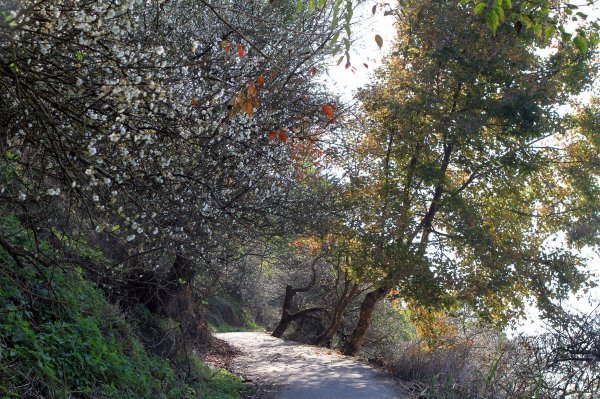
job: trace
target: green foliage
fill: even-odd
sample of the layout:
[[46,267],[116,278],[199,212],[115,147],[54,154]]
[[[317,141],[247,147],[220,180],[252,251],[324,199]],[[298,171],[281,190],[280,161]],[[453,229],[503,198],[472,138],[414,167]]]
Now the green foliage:
[[[186,383],[180,379],[167,360],[148,353],[134,336],[131,328],[106,301],[102,293],[77,273],[69,273],[57,267],[46,267],[22,257],[14,259],[6,246],[0,251],[2,270],[0,277],[0,396],[4,398],[22,398],[26,388],[48,398],[70,398],[75,394],[82,398],[237,398],[243,387],[241,379],[221,370],[211,370],[192,355],[196,373],[194,382]],[[20,226],[15,217],[3,215],[0,219],[0,237],[8,237],[7,244],[12,248],[27,248],[33,245],[28,231]]]
[[[571,165],[572,171],[564,164],[566,148],[556,149],[539,145],[560,138],[560,125],[567,121],[553,110],[565,101],[567,95],[580,91],[595,75],[594,67],[572,47],[564,46],[547,59],[536,54],[540,39],[528,30],[517,35],[512,27],[504,24],[503,1],[486,2],[486,19],[496,35],[492,36],[470,9],[449,2],[429,1],[406,1],[397,22],[398,32],[396,50],[379,74],[377,82],[359,93],[369,123],[362,124],[349,172],[348,196],[357,200],[355,236],[365,250],[358,264],[371,264],[375,272],[368,276],[387,289],[398,288],[400,297],[422,306],[452,309],[466,303],[487,321],[503,324],[521,313],[527,296],[536,298],[540,307],[550,309],[549,303],[586,284],[586,274],[582,260],[576,253],[547,245],[547,241],[571,228],[569,220],[599,197],[594,182],[598,174],[577,161]],[[581,142],[576,132],[568,132],[565,142]],[[580,195],[587,183],[588,195]]]
[[260,326],[248,316],[247,312],[243,309],[239,302],[227,295],[217,296],[209,298],[206,303],[208,311],[206,317],[209,323],[209,327],[212,332],[220,333],[227,332],[258,331],[264,331],[264,328]]

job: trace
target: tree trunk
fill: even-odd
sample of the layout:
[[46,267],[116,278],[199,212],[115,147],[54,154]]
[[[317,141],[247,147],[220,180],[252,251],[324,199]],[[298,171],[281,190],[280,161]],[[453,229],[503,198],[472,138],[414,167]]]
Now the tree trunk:
[[311,280],[307,286],[300,288],[294,288],[290,285],[286,285],[286,291],[284,301],[282,308],[282,315],[279,323],[272,333],[271,335],[280,339],[291,322],[310,313],[318,311],[325,310],[324,308],[318,307],[309,308],[301,310],[292,314],[291,311],[293,302],[292,302],[295,295],[300,292],[308,292],[316,283],[316,266],[319,259],[323,257],[325,253],[322,253],[313,260],[311,264],[312,274]]
[[286,292],[282,309],[282,315],[279,323],[271,335],[280,339],[284,333],[289,325],[292,321],[291,315],[292,299],[296,293],[292,286],[288,285],[286,287]]
[[316,307],[306,308],[291,314],[292,301],[296,293],[308,290],[311,287],[293,289],[289,284],[286,288],[286,292],[282,312],[282,316],[279,323],[272,333],[272,337],[280,338],[282,337],[290,323],[302,317],[309,317],[308,314],[316,312],[326,310],[324,307]]
[[314,344],[318,346],[325,345],[330,342],[334,335],[336,334],[340,327],[344,312],[347,307],[351,301],[355,298],[359,288],[359,284],[354,284],[348,294],[345,289],[343,294],[336,304],[334,310],[331,322],[325,331],[316,337]]
[[386,296],[390,289],[386,287],[381,287],[368,293],[365,297],[361,305],[359,319],[353,331],[350,339],[344,346],[342,353],[349,356],[355,356],[362,347],[366,333],[370,325],[374,309],[377,303]]

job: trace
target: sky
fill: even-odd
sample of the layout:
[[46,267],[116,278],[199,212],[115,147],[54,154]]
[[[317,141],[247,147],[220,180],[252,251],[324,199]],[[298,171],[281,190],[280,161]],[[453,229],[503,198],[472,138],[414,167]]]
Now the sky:
[[[351,61],[353,68],[345,68],[345,59],[340,65],[335,65],[336,59],[328,71],[328,80],[335,91],[339,93],[344,100],[351,100],[354,92],[359,88],[368,83],[377,67],[381,66],[383,58],[390,50],[395,33],[394,26],[394,15],[385,16],[382,8],[379,4],[375,15],[372,14],[372,6],[379,2],[367,1],[353,13],[359,21],[352,29],[352,37],[354,41],[351,54]],[[563,306],[577,312],[589,312],[594,308],[590,301],[600,301],[600,286],[586,294],[573,295]],[[527,319],[519,322],[516,327],[514,333],[534,334],[543,330],[543,324],[535,307],[529,307],[527,311]],[[591,249],[585,249],[579,253],[588,259],[588,269],[598,276],[596,279],[600,285],[600,256]],[[600,19],[600,6],[596,5],[592,7],[581,7],[579,11],[585,12],[588,16],[588,20]],[[374,39],[377,34],[383,38],[383,45],[381,50]],[[600,87],[596,84],[595,94],[600,95]],[[583,94],[582,98],[589,98],[591,92]]]

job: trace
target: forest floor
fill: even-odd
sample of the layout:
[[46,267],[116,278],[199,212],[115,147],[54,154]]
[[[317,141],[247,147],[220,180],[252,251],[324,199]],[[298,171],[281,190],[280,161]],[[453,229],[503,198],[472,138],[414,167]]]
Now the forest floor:
[[246,379],[253,391],[247,398],[260,399],[386,399],[410,398],[401,392],[392,378],[384,372],[328,349],[304,345],[275,338],[265,333],[249,332],[215,334],[217,338],[231,345],[216,345],[221,347],[206,360],[221,367],[225,367]]

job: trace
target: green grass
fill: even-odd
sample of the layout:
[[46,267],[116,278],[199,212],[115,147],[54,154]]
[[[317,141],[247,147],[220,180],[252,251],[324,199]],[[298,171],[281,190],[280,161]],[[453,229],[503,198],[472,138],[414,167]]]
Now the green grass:
[[[240,378],[224,370],[212,370],[193,354],[189,355],[193,365],[193,371],[184,382],[168,360],[148,352],[136,337],[132,326],[118,314],[107,301],[103,293],[76,271],[76,267],[47,267],[21,257],[18,263],[0,246],[0,399],[31,397],[62,398],[126,399],[149,398],[197,398],[238,399],[245,386]],[[13,216],[0,214],[0,235],[13,246],[32,250],[33,244],[29,232],[21,226]],[[42,243],[42,250],[52,257],[51,250]],[[78,243],[80,251],[87,251],[83,243]]]

